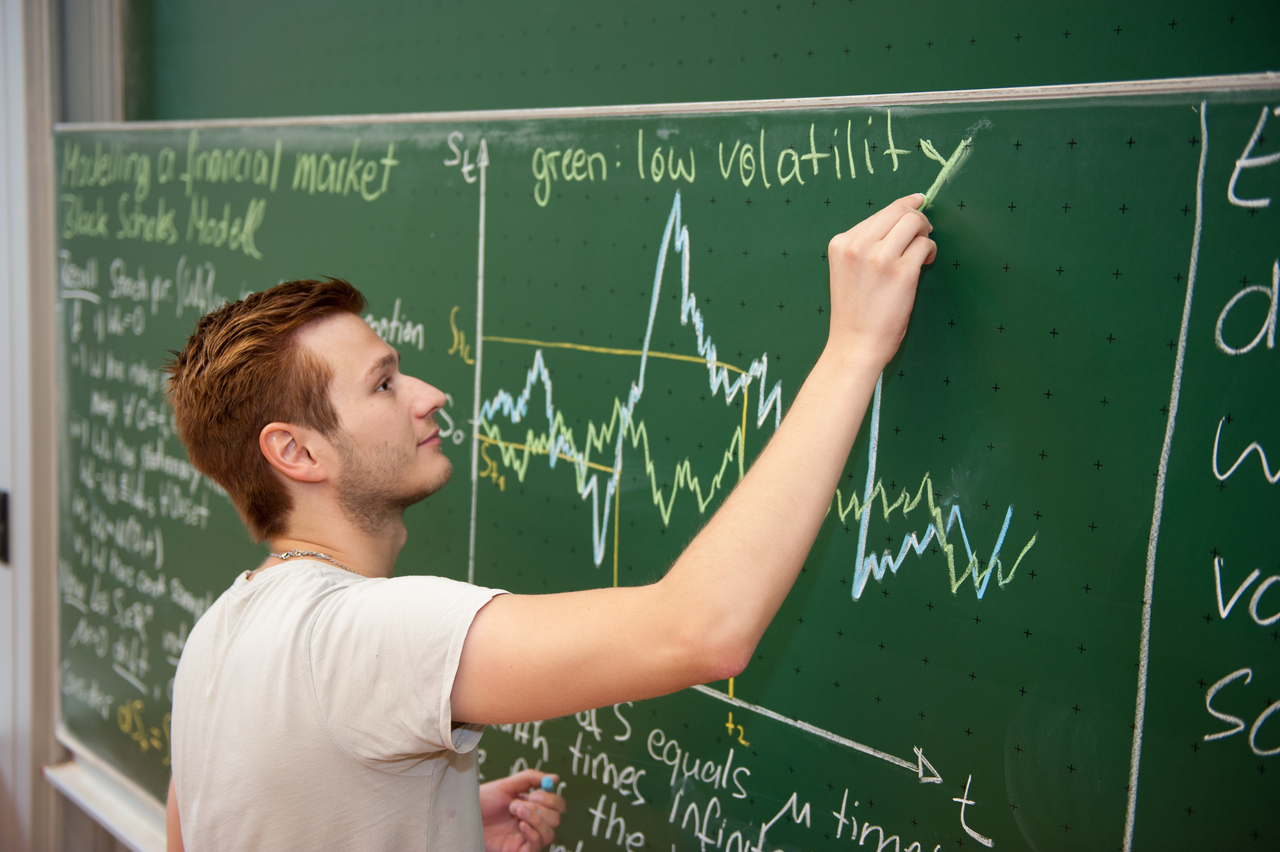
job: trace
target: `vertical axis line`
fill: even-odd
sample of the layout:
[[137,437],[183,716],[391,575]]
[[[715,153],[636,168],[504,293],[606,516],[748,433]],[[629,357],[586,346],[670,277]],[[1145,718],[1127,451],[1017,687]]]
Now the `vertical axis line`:
[[1200,103],[1201,148],[1196,187],[1196,215],[1178,347],[1174,370],[1165,436],[1158,469],[1152,521],[1148,542],[1139,655],[1139,670],[1135,703],[1135,723],[1130,765],[1128,796],[1123,844],[1123,852],[1132,852],[1143,732],[1145,718],[1146,690],[1149,672],[1149,658],[1157,544],[1162,517],[1167,471],[1178,408],[1200,245],[1203,219],[1203,191],[1208,147],[1207,100]]
[[[746,429],[747,423],[747,414],[749,406],[749,384],[743,386],[742,411],[742,419],[739,446],[738,466],[739,470],[739,483],[744,477]],[[728,681],[728,695],[731,700],[734,696],[735,678],[731,677]],[[730,711],[730,719],[732,715]]]
[[621,487],[620,483],[614,495],[614,535],[613,558],[613,587],[618,587],[618,577],[619,541],[618,541],[620,518],[620,503]]
[[485,234],[487,150],[486,142],[482,137],[480,144],[479,164],[480,168],[476,316],[474,386],[473,390],[472,445],[470,477],[471,481],[471,494],[468,569],[468,583],[475,583],[475,567],[478,483],[479,438],[481,398],[481,379],[483,338]]

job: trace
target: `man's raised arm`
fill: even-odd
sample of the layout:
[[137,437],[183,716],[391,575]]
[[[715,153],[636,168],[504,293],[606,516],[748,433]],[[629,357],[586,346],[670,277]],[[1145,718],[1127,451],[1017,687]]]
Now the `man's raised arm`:
[[611,588],[550,595],[501,595],[480,610],[468,633],[451,697],[454,720],[488,724],[551,718],[591,708],[670,693],[695,684],[725,679],[741,672],[795,580],[822,523],[881,371],[895,353],[906,331],[921,268],[936,256],[931,225],[918,208],[920,195],[903,198],[831,240],[829,254],[831,296],[829,341],[779,428],[748,473],[661,581],[644,587]]

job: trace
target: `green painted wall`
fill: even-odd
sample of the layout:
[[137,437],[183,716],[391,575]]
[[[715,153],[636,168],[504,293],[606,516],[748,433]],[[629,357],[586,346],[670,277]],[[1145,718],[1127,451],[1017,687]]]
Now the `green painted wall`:
[[841,0],[709,2],[417,2],[253,2],[237,0],[215,3],[135,1],[133,18],[144,21],[131,51],[150,72],[151,91],[140,85],[131,117],[160,119],[404,112],[801,97],[1057,84],[1253,72],[1280,68],[1276,4],[1260,0],[1225,3],[1177,2],[1040,4],[937,0],[896,4]]

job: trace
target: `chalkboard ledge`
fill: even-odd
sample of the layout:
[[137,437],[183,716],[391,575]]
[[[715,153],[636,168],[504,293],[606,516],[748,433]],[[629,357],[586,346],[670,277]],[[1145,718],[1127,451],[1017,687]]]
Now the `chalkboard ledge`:
[[1262,91],[1276,88],[1280,75],[1274,70],[1253,73],[977,89],[905,92],[844,96],[608,105],[580,107],[526,108],[435,112],[137,121],[56,122],[52,127],[57,133],[161,129],[175,130],[198,129],[307,126],[338,126],[358,124],[441,123],[455,124],[489,121],[567,120],[576,118],[699,115],[764,111],[802,111],[877,106],[904,107],[918,105],[931,108],[941,104],[1004,101],[1077,99],[1124,96],[1152,96],[1223,91],[1236,92]]
[[96,756],[74,737],[60,727],[57,733],[58,740],[73,753],[73,759],[56,765],[43,767],[43,774],[50,784],[84,811],[133,852],[164,852],[166,846],[165,807],[134,782]]

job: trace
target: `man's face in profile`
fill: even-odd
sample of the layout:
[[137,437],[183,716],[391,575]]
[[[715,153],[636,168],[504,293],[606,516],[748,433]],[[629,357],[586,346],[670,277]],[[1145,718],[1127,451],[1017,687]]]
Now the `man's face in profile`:
[[355,314],[341,313],[319,321],[302,330],[298,342],[327,363],[334,374],[328,391],[339,418],[339,433],[331,440],[338,454],[339,469],[335,477],[339,503],[346,514],[365,531],[376,532],[390,522],[399,522],[404,509],[438,490],[449,480],[453,467],[443,453],[434,413],[445,405],[444,394],[432,386],[399,372],[399,353],[381,339]]

